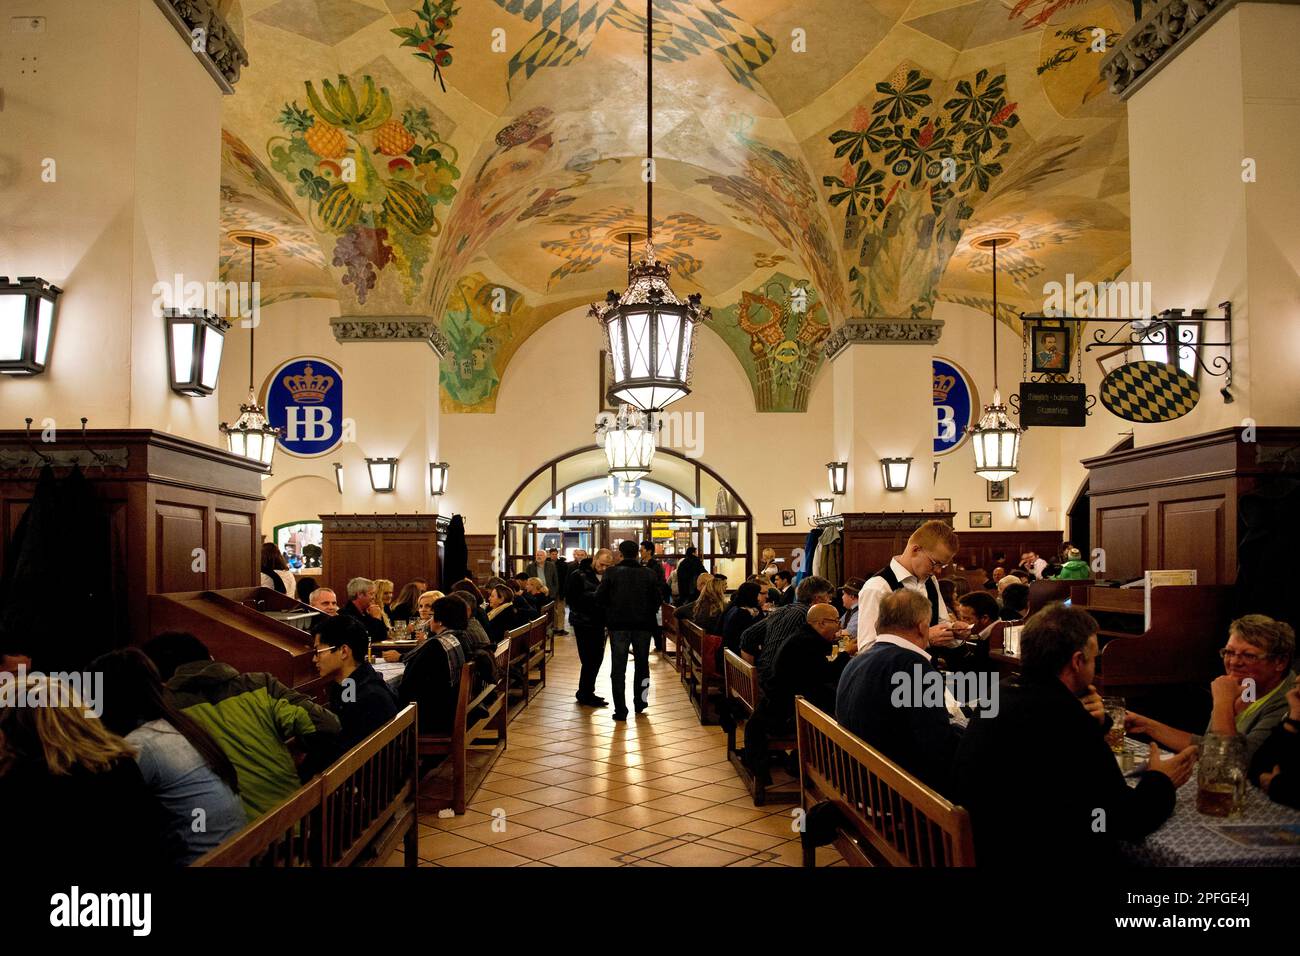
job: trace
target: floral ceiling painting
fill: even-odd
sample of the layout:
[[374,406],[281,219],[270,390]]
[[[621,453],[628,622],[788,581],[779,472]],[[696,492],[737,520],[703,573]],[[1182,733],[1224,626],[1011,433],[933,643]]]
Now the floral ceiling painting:
[[[804,408],[817,359],[811,340],[848,320],[931,317],[943,302],[990,309],[991,264],[971,240],[996,228],[1019,232],[1022,241],[999,258],[1000,310],[1006,319],[1040,306],[1046,283],[1108,279],[1129,264],[1125,108],[1098,80],[1104,51],[1133,23],[1128,0],[931,0],[924,5],[862,0],[654,0],[655,239],[680,295],[698,291],[725,321],[713,323],[747,368],[759,408],[782,411]],[[332,299],[349,323],[435,323],[452,345],[442,379],[444,408],[488,410],[517,344],[552,317],[625,281],[627,233],[645,230],[645,0],[245,0],[226,9],[252,60],[224,108],[222,229],[255,228],[281,240],[257,265],[268,301],[308,296]],[[239,247],[222,242],[222,270],[239,271],[247,264]],[[808,289],[808,312],[792,312],[780,288]],[[511,291],[504,314],[481,300],[489,287]]]

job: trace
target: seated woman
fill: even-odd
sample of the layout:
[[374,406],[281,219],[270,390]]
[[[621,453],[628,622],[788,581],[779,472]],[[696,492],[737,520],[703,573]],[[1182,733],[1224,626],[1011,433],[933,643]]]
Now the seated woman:
[[1287,692],[1288,714],[1257,751],[1250,767],[1250,779],[1264,790],[1272,800],[1290,807],[1300,809],[1300,685],[1295,685]]
[[270,542],[263,542],[261,554],[261,570],[260,585],[287,595],[297,595],[297,582],[282,553],[276,545]]
[[380,609],[380,619],[386,630],[391,630],[393,623],[389,613],[390,605],[393,599],[395,584],[391,580],[379,578],[374,580],[375,590],[374,602]]
[[5,852],[12,861],[58,860],[61,867],[101,867],[110,862],[125,863],[138,868],[161,868],[175,861],[180,854],[172,823],[143,778],[131,745],[108,729],[102,721],[86,715],[88,706],[72,688],[45,675],[28,675],[24,685],[27,701],[42,700],[45,706],[0,707],[0,792],[7,810]]
[[718,652],[718,668],[721,673],[723,649],[729,649],[740,655],[740,640],[742,632],[759,618],[759,597],[761,593],[759,585],[751,581],[747,581],[739,586],[731,599],[730,604],[720,619],[718,632],[724,640]]
[[418,613],[418,600],[422,592],[419,581],[413,581],[406,584],[398,595],[396,602],[389,610],[389,617],[394,622],[411,620],[416,618]]
[[[701,580],[699,597],[690,606],[689,619],[698,625],[707,634],[720,634],[720,621],[726,607],[725,583],[709,575],[706,580]],[[678,617],[682,616],[679,609]]]
[[505,638],[507,632],[525,623],[527,619],[520,615],[515,607],[513,591],[505,584],[501,583],[491,587],[488,593],[488,621],[487,630],[491,643],[496,644]]
[[[175,862],[186,866],[243,828],[247,819],[238,792],[238,780],[235,768],[210,733],[173,704],[154,663],[136,647],[126,647],[101,656],[91,663],[91,670],[104,674],[103,725],[139,751],[135,758],[145,782],[170,817],[171,828],[183,850]],[[204,826],[196,833],[194,809],[202,809]]]
[[486,631],[488,619],[484,608],[485,600],[484,596],[475,583],[467,579],[458,582],[453,585],[450,593],[462,592],[470,596],[474,605],[472,615]]
[[540,613],[542,608],[549,600],[547,588],[541,578],[534,577],[526,579],[524,595],[533,606],[536,612]]
[[471,594],[465,591],[459,591],[454,589],[448,596],[460,599],[467,605],[467,624],[464,632],[471,648],[475,650],[484,650],[491,654],[493,647],[490,638],[485,628],[474,614],[479,610]]
[[682,604],[674,612],[674,617],[679,620],[694,620],[693,615],[696,601],[706,588],[713,575],[709,572],[705,571],[698,574],[694,583],[695,599]]
[[[1226,672],[1211,683],[1213,710],[1206,732],[1228,736],[1239,735],[1244,738],[1247,762],[1251,761],[1264,742],[1288,714],[1288,694],[1296,682],[1291,666],[1296,636],[1291,626],[1263,615],[1251,614],[1231,622],[1227,644],[1220,652]],[[1162,745],[1177,751],[1200,743],[1201,737],[1129,711],[1126,717],[1126,729],[1131,733],[1147,735]]]
[[[426,591],[419,596],[416,604],[418,617],[409,633],[412,638],[420,642],[427,638],[432,621],[432,609],[434,602],[444,596],[441,591]],[[414,649],[410,650],[405,653],[390,649],[383,652],[382,657],[385,662],[398,662],[413,653]]]

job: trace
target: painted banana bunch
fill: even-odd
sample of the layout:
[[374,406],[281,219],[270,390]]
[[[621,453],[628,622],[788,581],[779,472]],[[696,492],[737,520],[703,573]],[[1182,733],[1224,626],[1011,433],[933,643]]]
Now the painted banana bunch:
[[310,104],[317,115],[327,123],[349,130],[355,134],[375,128],[386,122],[392,115],[392,103],[388,88],[376,88],[373,78],[369,75],[364,78],[363,105],[358,99],[349,79],[344,74],[339,74],[337,88],[327,80],[322,81],[323,98],[316,91],[311,81],[306,81],[306,91]]

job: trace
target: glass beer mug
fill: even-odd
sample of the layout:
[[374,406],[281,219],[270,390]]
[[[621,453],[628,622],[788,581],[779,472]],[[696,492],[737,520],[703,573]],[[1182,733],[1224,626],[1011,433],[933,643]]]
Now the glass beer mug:
[[1224,817],[1239,814],[1243,805],[1247,780],[1244,741],[1238,736],[1226,736],[1207,733],[1200,744],[1197,777],[1197,810],[1204,815]]

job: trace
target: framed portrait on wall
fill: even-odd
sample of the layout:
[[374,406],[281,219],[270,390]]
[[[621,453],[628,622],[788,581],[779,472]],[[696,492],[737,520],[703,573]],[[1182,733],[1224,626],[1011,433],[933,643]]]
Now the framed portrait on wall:
[[934,501],[934,513],[952,513],[951,498],[936,498]]
[[614,376],[612,358],[606,350],[600,350],[599,390],[598,409],[604,412],[618,413],[618,404],[611,404],[607,397],[607,393]]
[[795,509],[783,509],[782,516],[783,526],[794,526],[796,523],[796,513]]
[[986,511],[982,512],[969,512],[969,524],[972,529],[988,529],[992,527],[992,512]]
[[1032,326],[1030,331],[1031,369],[1034,373],[1066,374],[1069,369],[1071,350],[1071,329],[1064,326],[1052,326],[1037,324]]
[[986,501],[991,502],[1005,502],[1010,501],[1010,496],[1009,479],[1005,479],[1000,481],[988,481],[986,484]]

